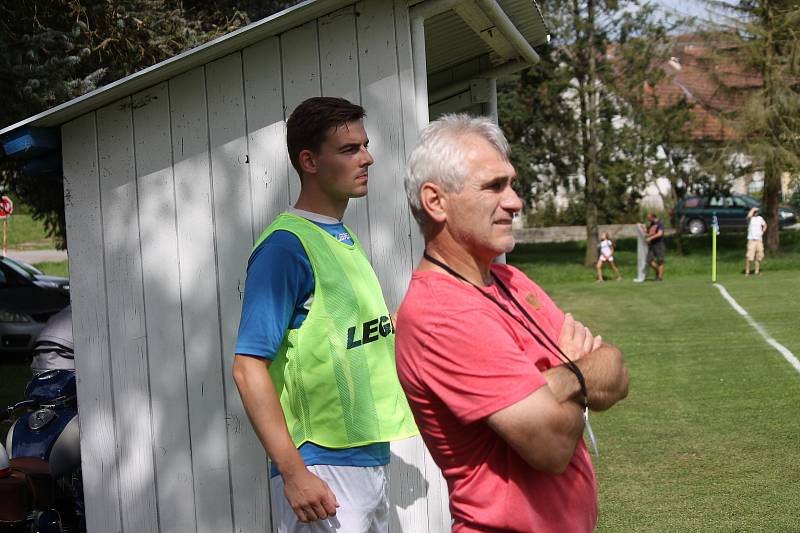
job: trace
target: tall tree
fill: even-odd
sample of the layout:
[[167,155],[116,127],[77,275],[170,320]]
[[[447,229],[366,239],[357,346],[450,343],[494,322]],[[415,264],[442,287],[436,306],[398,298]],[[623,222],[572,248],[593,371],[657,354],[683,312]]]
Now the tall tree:
[[[586,265],[596,260],[599,224],[621,214],[637,212],[638,191],[653,157],[651,149],[642,146],[636,127],[632,122],[634,101],[628,99],[624,84],[625,76],[642,81],[657,70],[665,52],[666,29],[658,18],[652,5],[634,0],[572,0],[568,3],[549,0],[543,2],[543,11],[554,36],[552,43],[543,51],[544,61],[519,77],[516,81],[502,85],[501,121],[514,147],[516,162],[529,165],[520,172],[523,192],[534,183],[533,190],[569,185],[580,189],[587,235]],[[637,55],[637,61],[628,61],[632,55]],[[644,88],[640,82],[636,90]]]
[[740,97],[743,104],[725,115],[738,133],[731,150],[745,153],[751,158],[753,168],[764,173],[764,186],[762,197],[768,228],[766,234],[766,248],[771,255],[779,251],[779,203],[781,198],[782,178],[785,173],[796,174],[800,169],[800,5],[794,0],[741,0],[734,3],[715,1],[711,2],[719,14],[713,25],[732,45],[719,53],[730,62],[742,65],[740,76],[755,75],[761,81],[754,86],[728,85],[728,90]]
[[[119,0],[112,2],[101,0],[39,0],[35,2],[5,2],[0,5],[0,88],[5,102],[0,109],[0,124],[8,125],[88,92],[238,28],[251,20],[251,14],[239,9],[236,0],[219,0],[212,2],[169,0]],[[42,187],[42,177],[31,178],[20,173],[17,162],[3,156],[0,160],[0,185],[30,206],[34,217],[43,221],[50,234],[60,238],[64,245],[65,232],[62,182],[59,175],[51,176],[47,187]],[[260,1],[250,0],[244,4],[259,18],[298,1]]]

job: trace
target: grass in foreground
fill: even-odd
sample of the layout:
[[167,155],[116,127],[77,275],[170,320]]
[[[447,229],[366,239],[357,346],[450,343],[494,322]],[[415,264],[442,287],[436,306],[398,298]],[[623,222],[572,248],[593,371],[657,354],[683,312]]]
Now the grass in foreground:
[[[800,375],[724,301],[705,273],[692,274],[693,258],[672,260],[673,273],[664,283],[592,283],[590,270],[587,282],[562,282],[565,266],[545,259],[534,264],[516,261],[518,254],[508,258],[543,284],[558,304],[623,350],[631,376],[630,396],[610,411],[593,415],[602,456],[594,459],[599,483],[600,507],[598,531],[796,531],[800,520],[800,465],[797,460],[800,420],[794,408],[800,393]],[[768,332],[796,354],[800,353],[796,324],[800,311],[800,271],[768,269],[759,278],[742,276],[738,253],[723,251],[719,280]],[[582,266],[579,279],[587,280]]]

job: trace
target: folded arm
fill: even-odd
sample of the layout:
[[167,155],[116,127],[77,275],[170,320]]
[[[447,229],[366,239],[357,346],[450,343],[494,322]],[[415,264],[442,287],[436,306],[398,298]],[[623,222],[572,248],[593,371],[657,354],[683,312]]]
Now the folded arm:
[[571,401],[559,402],[548,386],[542,386],[524,399],[489,416],[487,420],[488,425],[516,451],[522,459],[534,469],[554,474],[561,474],[570,462],[583,431],[583,420],[580,406],[577,402]]
[[[578,359],[576,364],[584,377],[586,384],[589,408],[595,411],[604,411],[627,396],[629,383],[629,376],[620,350],[609,344],[603,343],[600,347]],[[572,400],[582,402],[580,386],[575,374],[563,364],[547,370],[544,375],[552,392],[558,401]]]

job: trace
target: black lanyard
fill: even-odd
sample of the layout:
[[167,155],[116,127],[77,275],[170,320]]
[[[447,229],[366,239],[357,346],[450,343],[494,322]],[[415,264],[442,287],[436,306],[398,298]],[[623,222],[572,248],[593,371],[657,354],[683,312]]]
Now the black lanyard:
[[578,367],[543,330],[516,299],[506,285],[491,271],[492,278],[520,312],[524,315],[528,322],[533,325],[543,338],[547,340],[550,346],[546,345],[539,336],[531,329],[529,325],[512,312],[492,295],[486,292],[446,264],[434,258],[424,251],[423,257],[433,264],[441,268],[454,277],[463,281],[475,288],[478,292],[491,301],[505,313],[520,324],[541,346],[553,354],[570,370],[574,373],[580,385],[584,408],[588,407],[588,394],[584,376]]

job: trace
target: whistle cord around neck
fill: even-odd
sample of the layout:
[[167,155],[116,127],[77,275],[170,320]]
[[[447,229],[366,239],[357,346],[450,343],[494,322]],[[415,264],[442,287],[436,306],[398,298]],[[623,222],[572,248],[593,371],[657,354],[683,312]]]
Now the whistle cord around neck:
[[482,295],[490,300],[505,313],[521,325],[533,338],[539,344],[544,348],[555,355],[566,367],[575,374],[580,386],[584,407],[588,407],[588,393],[584,376],[579,368],[543,330],[539,325],[516,299],[506,285],[491,271],[492,278],[514,305],[548,342],[549,346],[543,342],[541,337],[534,332],[523,320],[513,313],[493,296],[485,291],[451,267],[443,262],[430,256],[426,249],[422,255],[428,261],[444,270],[452,276],[468,284],[474,288]]

